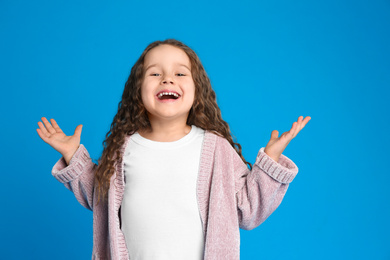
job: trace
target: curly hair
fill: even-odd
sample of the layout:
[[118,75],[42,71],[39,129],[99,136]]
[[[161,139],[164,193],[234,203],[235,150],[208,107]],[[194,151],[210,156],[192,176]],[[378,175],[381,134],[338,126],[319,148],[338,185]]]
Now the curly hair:
[[149,44],[143,52],[132,68],[128,79],[125,86],[122,98],[118,105],[118,111],[114,118],[109,131],[106,135],[103,144],[104,149],[102,155],[99,160],[95,175],[95,181],[97,182],[98,202],[101,198],[105,199],[108,193],[110,186],[110,178],[114,174],[116,165],[122,161],[121,148],[124,143],[126,135],[130,135],[140,130],[150,130],[151,126],[141,96],[141,86],[143,81],[145,56],[150,50],[160,45],[165,44],[180,48],[188,55],[191,65],[191,72],[195,85],[195,93],[194,102],[189,112],[187,120],[187,125],[193,125],[212,132],[222,137],[226,138],[242,159],[248,166],[251,170],[252,165],[244,159],[241,150],[241,145],[233,141],[229,126],[222,118],[220,109],[216,101],[216,95],[211,86],[210,80],[200,60],[195,52],[186,45],[179,41],[174,39],[169,39],[162,41],[156,41]]

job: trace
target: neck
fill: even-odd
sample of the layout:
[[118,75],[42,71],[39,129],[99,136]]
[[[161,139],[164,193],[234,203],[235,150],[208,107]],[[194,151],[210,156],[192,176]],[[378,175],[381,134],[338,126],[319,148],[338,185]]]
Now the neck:
[[171,142],[176,141],[180,139],[186,135],[191,131],[191,126],[187,125],[186,122],[172,122],[162,121],[150,120],[151,126],[151,130],[137,131],[143,137],[153,141],[164,142]]

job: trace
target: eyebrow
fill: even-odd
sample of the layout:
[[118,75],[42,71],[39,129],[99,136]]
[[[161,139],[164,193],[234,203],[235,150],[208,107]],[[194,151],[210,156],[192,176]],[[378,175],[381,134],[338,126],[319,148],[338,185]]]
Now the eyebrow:
[[[175,65],[177,65],[182,66],[186,68],[190,71],[192,70],[188,69],[190,68],[184,64],[179,63],[175,63]],[[150,66],[146,67],[145,72],[152,67],[157,67],[157,64],[151,64],[153,65],[148,65]]]

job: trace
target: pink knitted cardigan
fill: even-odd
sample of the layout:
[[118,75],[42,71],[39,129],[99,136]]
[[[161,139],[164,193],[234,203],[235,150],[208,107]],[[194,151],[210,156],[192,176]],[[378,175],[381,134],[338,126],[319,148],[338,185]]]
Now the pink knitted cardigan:
[[[287,190],[289,184],[298,172],[298,168],[290,159],[282,155],[277,163],[265,153],[261,147],[251,172],[227,140],[206,130],[202,148],[197,184],[197,193],[198,205],[202,223],[205,241],[204,260],[225,259],[240,260],[240,237],[239,228],[250,230],[260,225],[280,204]],[[97,165],[93,163],[85,147],[81,143],[78,149],[67,166],[63,156],[54,166],[52,172],[53,176],[70,190],[84,207],[93,211],[93,246],[92,259],[130,259],[123,234],[120,227],[121,223],[119,212],[124,192],[124,186],[123,159],[116,166],[116,173],[112,176],[107,202],[96,205],[97,197],[94,175]],[[130,138],[128,135],[120,151],[123,153]]]

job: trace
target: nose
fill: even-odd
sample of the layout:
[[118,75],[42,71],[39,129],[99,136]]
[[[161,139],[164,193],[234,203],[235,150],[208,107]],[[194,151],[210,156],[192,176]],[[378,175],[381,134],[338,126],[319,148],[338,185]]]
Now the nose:
[[168,84],[174,84],[174,83],[173,79],[169,76],[165,75],[167,76],[164,76],[162,80],[162,84],[165,84],[163,85]]

